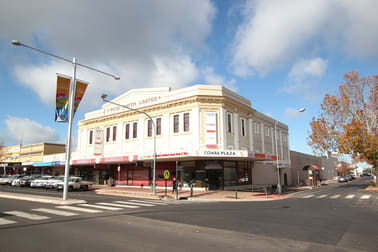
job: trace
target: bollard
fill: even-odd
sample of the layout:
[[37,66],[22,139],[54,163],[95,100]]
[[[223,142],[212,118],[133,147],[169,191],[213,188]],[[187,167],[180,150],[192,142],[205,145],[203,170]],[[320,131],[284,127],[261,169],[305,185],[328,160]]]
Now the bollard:
[[190,188],[191,186],[190,191],[190,197],[193,197],[193,183],[191,183]]
[[237,199],[237,188],[235,188],[235,199]]

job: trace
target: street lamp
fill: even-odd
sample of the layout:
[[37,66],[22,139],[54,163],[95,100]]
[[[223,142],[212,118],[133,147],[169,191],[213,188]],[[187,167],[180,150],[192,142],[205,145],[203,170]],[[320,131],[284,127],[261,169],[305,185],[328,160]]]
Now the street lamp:
[[153,191],[153,195],[157,194],[156,193],[156,184],[155,186],[156,180],[155,181],[156,173],[156,133],[156,129],[155,124],[153,120],[149,114],[143,111],[133,108],[117,103],[111,101],[106,99],[107,98],[107,94],[103,94],[102,93],[101,98],[104,102],[107,102],[118,106],[123,107],[127,109],[135,111],[139,113],[141,113],[147,116],[152,123],[154,139],[154,149],[153,168],[153,183],[152,187]]
[[120,77],[112,74],[101,71],[83,64],[77,63],[77,59],[75,57],[71,60],[61,57],[39,49],[32,47],[28,45],[24,44],[17,40],[12,40],[12,44],[16,46],[22,46],[39,52],[59,59],[73,64],[73,83],[70,87],[68,110],[69,114],[68,119],[68,131],[67,138],[66,155],[65,174],[64,179],[63,200],[67,200],[68,184],[68,180],[70,167],[71,155],[71,146],[72,124],[74,112],[73,110],[74,106],[74,98],[76,86],[76,69],[78,65],[86,68],[112,77],[116,80],[120,80]]
[[[277,175],[277,183],[278,193],[281,194],[282,192],[282,188],[280,179],[279,160],[277,139],[277,120],[275,120],[275,137],[276,153],[276,157]],[[300,112],[304,112],[305,110],[305,108],[301,108],[297,111]]]

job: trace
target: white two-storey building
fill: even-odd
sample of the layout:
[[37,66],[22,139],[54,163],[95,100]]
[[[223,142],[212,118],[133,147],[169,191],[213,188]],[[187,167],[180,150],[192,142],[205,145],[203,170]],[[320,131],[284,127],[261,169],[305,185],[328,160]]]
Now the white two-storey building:
[[[282,182],[284,181],[285,170],[289,165],[288,127],[281,123],[253,109],[249,100],[220,85],[197,85],[177,90],[162,88],[133,89],[111,101],[144,112],[153,118],[155,129],[147,116],[142,113],[109,103],[104,104],[101,109],[86,114],[84,120],[79,121],[79,133],[77,153],[74,154],[73,166],[79,169],[81,175],[86,176],[101,184],[111,176],[117,184],[126,185],[147,186],[152,183],[152,162],[154,155],[154,143],[155,139],[157,156],[156,177],[157,186],[164,185],[163,170],[170,170],[171,178],[176,177],[183,187],[189,186],[191,182],[197,187],[207,187],[211,189],[228,189],[256,184],[277,184],[277,170],[281,170]],[[277,156],[279,160],[279,169],[276,168]],[[178,170],[176,175],[176,163]]]

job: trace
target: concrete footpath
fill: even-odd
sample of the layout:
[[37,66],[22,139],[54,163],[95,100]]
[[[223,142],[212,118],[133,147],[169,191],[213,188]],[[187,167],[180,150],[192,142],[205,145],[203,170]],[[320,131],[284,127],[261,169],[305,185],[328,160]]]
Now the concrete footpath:
[[[178,198],[182,200],[192,200],[215,201],[267,201],[285,199],[289,196],[287,195],[279,195],[271,194],[259,193],[240,191],[224,191],[214,190],[198,191],[194,190],[192,196],[190,190],[179,190]],[[176,200],[176,192],[173,193],[171,187],[167,188],[167,193],[164,188],[156,188],[156,193],[154,196],[150,188],[144,188],[121,186],[110,187],[108,186],[94,186],[93,188],[97,194],[119,196],[124,196],[146,198]]]

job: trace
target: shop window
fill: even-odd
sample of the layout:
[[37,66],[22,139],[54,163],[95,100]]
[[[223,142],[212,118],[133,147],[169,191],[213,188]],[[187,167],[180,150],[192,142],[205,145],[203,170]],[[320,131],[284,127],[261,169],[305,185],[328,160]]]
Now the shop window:
[[246,121],[243,117],[241,120],[241,136],[246,136],[246,128],[245,125],[246,127],[245,123]]
[[93,144],[93,130],[90,130],[89,133],[89,144]]
[[112,140],[115,141],[116,141],[117,137],[116,132],[117,134],[117,126],[113,126],[113,135]]
[[156,121],[156,135],[161,135],[161,118],[157,118]]
[[254,129],[255,134],[258,134],[256,135],[260,134],[260,125],[258,123],[254,123],[254,127],[255,131]]
[[227,132],[231,133],[232,131],[232,115],[229,113],[227,113]]
[[153,136],[152,135],[152,120],[148,120],[147,135],[149,137]]
[[190,129],[189,123],[190,115],[189,113],[184,113],[184,132],[188,132]]
[[125,125],[125,138],[127,141],[130,137],[130,124],[129,123]]
[[179,131],[179,115],[174,115],[173,125],[174,133],[178,133]]
[[134,139],[137,138],[137,122],[134,122],[133,125],[133,137]]
[[270,136],[270,131],[268,127],[265,127],[265,136],[268,137]]

